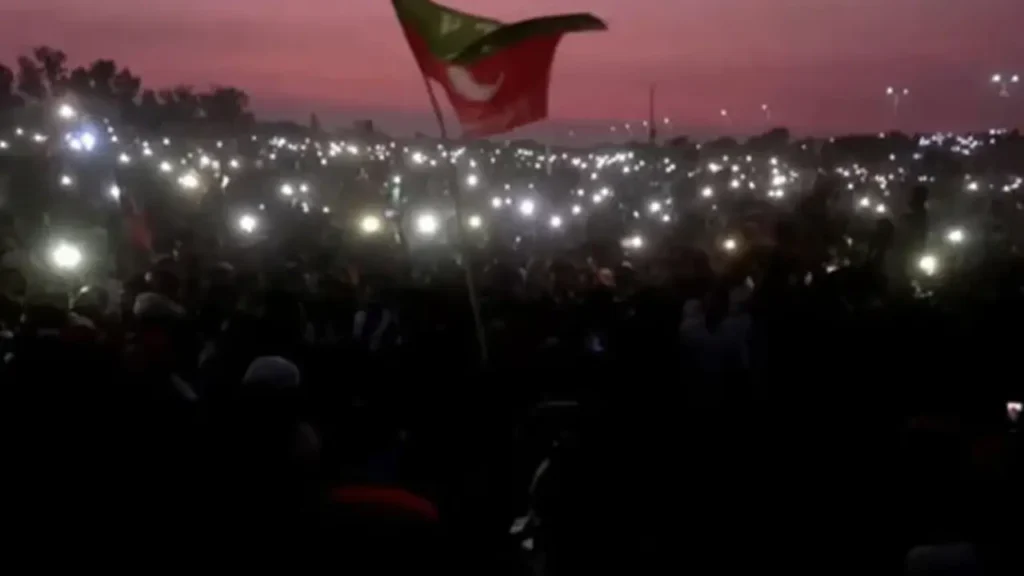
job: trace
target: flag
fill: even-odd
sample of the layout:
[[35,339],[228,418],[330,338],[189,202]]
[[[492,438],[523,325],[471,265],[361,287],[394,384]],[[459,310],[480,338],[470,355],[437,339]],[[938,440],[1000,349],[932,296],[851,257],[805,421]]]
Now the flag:
[[548,110],[548,90],[551,68],[558,43],[565,34],[573,32],[606,30],[605,23],[590,14],[575,14],[535,18],[507,25],[495,20],[462,12],[425,0],[392,0],[400,22],[423,76],[443,86],[466,136],[483,137],[501,133],[546,118]]

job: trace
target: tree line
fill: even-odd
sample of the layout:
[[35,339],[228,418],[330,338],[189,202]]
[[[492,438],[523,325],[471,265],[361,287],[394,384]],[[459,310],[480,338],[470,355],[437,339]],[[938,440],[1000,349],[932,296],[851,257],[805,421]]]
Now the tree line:
[[0,116],[37,114],[47,104],[65,98],[78,109],[88,114],[119,117],[121,121],[142,129],[154,130],[171,126],[181,129],[204,128],[240,129],[251,126],[255,119],[249,109],[249,96],[242,90],[229,86],[214,85],[205,91],[197,91],[193,86],[181,85],[159,89],[144,87],[141,77],[133,73],[129,67],[121,67],[112,59],[98,59],[90,64],[71,67],[64,51],[47,46],[39,46],[26,55],[19,56],[13,68],[0,61]]

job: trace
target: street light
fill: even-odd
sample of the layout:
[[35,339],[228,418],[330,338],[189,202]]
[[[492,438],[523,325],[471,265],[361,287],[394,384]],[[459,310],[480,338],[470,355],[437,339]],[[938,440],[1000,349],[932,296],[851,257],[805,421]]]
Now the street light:
[[771,120],[771,110],[768,104],[767,105],[766,103],[761,105],[761,109],[763,114],[764,114],[766,122],[770,122]]
[[999,97],[1009,98],[1011,95],[1011,86],[1020,83],[1020,76],[1017,74],[1005,74],[997,73],[992,76],[991,81],[998,89]]
[[896,88],[889,86],[886,90],[886,96],[892,100],[894,116],[898,116],[900,104],[902,99],[908,97],[910,93],[909,89],[905,88]]

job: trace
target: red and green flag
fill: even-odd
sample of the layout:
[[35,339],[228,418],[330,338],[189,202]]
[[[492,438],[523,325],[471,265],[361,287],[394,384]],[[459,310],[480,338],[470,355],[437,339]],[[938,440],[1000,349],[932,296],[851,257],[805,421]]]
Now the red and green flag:
[[425,0],[393,0],[397,14],[413,53],[424,76],[443,86],[462,126],[464,136],[484,137],[504,132],[546,118],[550,73],[557,44],[566,33],[605,30],[606,26],[601,20],[589,14],[574,14],[535,18],[511,24],[465,13]]

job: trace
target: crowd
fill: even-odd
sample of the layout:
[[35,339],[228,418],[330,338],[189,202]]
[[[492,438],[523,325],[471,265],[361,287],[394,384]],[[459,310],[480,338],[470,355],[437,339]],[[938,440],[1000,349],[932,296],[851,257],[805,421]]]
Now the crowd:
[[568,574],[688,570],[719,573],[778,569],[804,572],[1019,573],[1021,450],[1016,424],[1024,391],[1015,373],[1024,273],[1018,256],[1022,139],[1015,133],[916,136],[888,135],[794,142],[778,133],[748,142],[558,149],[534,143],[399,141],[376,134],[332,138],[319,134],[198,138],[158,136],[82,115],[66,103],[41,125],[0,128],[3,401],[7,449],[5,515],[16,548],[47,561],[75,563],[85,555],[146,561],[204,554],[259,568],[268,556],[360,573],[434,572]]

